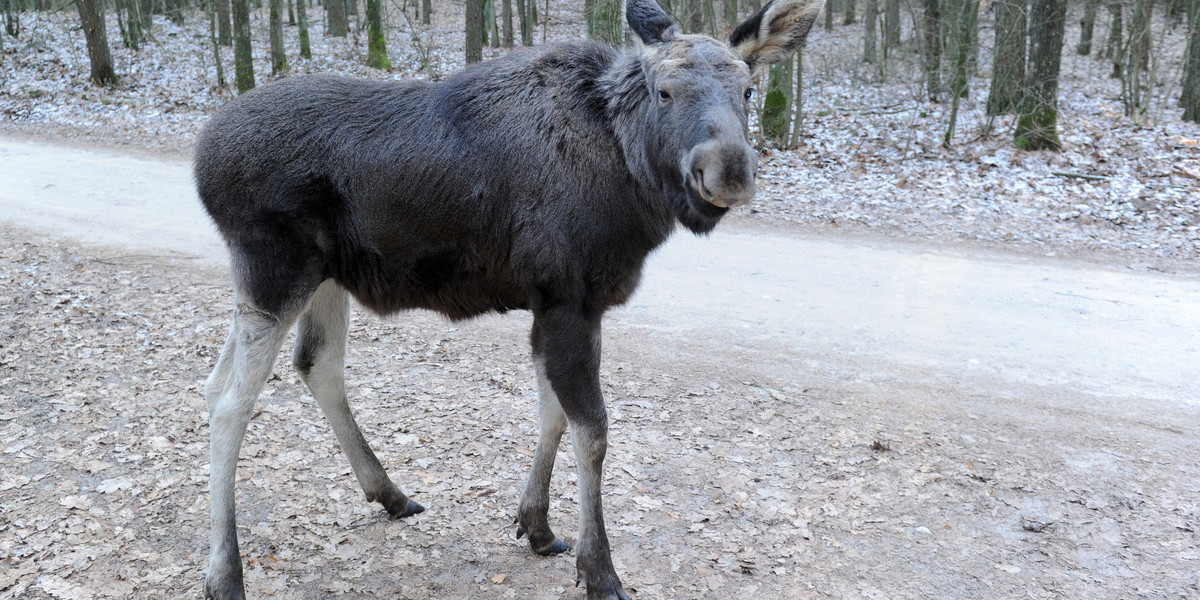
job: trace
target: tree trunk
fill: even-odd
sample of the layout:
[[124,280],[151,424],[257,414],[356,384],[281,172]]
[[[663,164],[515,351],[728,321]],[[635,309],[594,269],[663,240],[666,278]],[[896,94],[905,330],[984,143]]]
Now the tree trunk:
[[898,48],[901,42],[901,23],[900,0],[885,0],[884,38],[885,46],[888,50]]
[[0,6],[3,6],[5,32],[10,36],[15,38],[20,34],[20,7],[17,3],[17,0],[0,0]]
[[967,97],[969,88],[968,65],[968,55],[972,50],[972,33],[977,23],[978,18],[979,0],[965,0],[960,2],[955,44],[954,71],[950,89],[952,100],[951,112],[948,127],[943,140],[943,146],[948,148],[952,143],[960,105],[963,98]]
[[326,10],[327,26],[326,30],[327,36],[336,37],[343,37],[347,36],[349,27],[348,18],[346,14],[344,1],[340,0],[324,0]]
[[767,88],[761,113],[761,129],[766,138],[782,146],[787,146],[792,103],[793,57],[773,64],[770,68]]
[[866,7],[864,17],[864,32],[863,61],[869,63],[875,63],[877,60],[876,45],[876,24],[878,20],[878,9],[877,0],[866,0]]
[[844,26],[853,24],[855,20],[856,4],[856,0],[844,0],[844,17],[843,24]]
[[483,10],[483,0],[466,0],[465,54],[466,65],[482,61]]
[[1152,35],[1149,28],[1153,4],[1153,0],[1134,0],[1133,9],[1129,30],[1129,40],[1128,45],[1129,65],[1136,65],[1139,70],[1147,70],[1151,51]]
[[500,38],[498,28],[498,23],[495,12],[495,0],[484,0],[483,10],[484,28],[484,39],[491,48],[498,48],[500,45]]
[[1026,11],[1025,0],[996,0],[994,4],[995,12],[995,38],[993,69],[993,76],[987,104],[987,115],[997,115],[1015,112],[1020,105],[1022,88],[1025,82],[1026,46]]
[[215,4],[217,28],[218,30],[217,34],[218,44],[225,46],[232,46],[232,30],[230,16],[231,11],[230,4],[230,0],[216,0]]
[[255,87],[253,68],[250,25],[248,0],[232,0],[232,17],[234,33],[235,65],[235,78],[239,93],[243,93]]
[[312,55],[309,34],[307,10],[307,4],[308,0],[296,0],[296,7],[298,19],[298,32],[299,52],[301,57],[305,59],[311,59]]
[[1030,67],[1014,140],[1016,147],[1023,150],[1059,150],[1061,146],[1057,131],[1057,102],[1058,82],[1065,25],[1066,0],[1033,0],[1029,17],[1030,29]]
[[366,0],[365,6],[368,34],[368,55],[367,62],[368,66],[378,69],[389,69],[391,65],[387,55],[382,10],[382,0]]
[[357,0],[345,0],[346,15],[358,17],[358,4]]
[[828,32],[833,30],[833,17],[835,10],[834,6],[832,2],[826,2],[826,3],[823,9],[824,15],[824,29]]
[[[738,19],[737,0],[722,0],[724,26],[720,33],[722,37],[727,37],[738,24]],[[833,22],[829,18],[825,18],[830,29]],[[831,12],[827,6],[826,13]]]
[[1189,6],[1189,33],[1185,59],[1181,105],[1184,109],[1183,120],[1200,123],[1200,0],[1192,0]]
[[513,17],[512,12],[513,4],[512,0],[502,0],[503,41],[504,48],[512,48],[514,45],[514,40]]
[[149,37],[153,24],[154,4],[153,0],[140,0],[140,14],[142,21],[142,25],[143,29]]
[[421,20],[423,24],[430,25],[430,21],[432,12],[432,0],[422,0]]
[[688,8],[688,33],[701,33],[703,30],[703,2],[700,0],[688,0],[687,4]]
[[940,73],[941,63],[940,10],[939,0],[924,0],[924,17],[923,21],[924,31],[924,67],[926,82],[926,90],[930,101],[937,102],[942,92],[941,77]]
[[530,17],[530,11],[527,5],[537,0],[516,0],[518,13],[519,26],[521,34],[522,46],[533,46],[533,27]]
[[272,76],[288,71],[288,64],[283,43],[282,22],[283,0],[269,0],[269,32],[270,52],[272,67]]
[[1081,34],[1079,43],[1076,51],[1078,55],[1085,56],[1089,55],[1091,51],[1098,0],[1086,0],[1084,16],[1081,21]]
[[1120,77],[1121,69],[1121,64],[1124,60],[1123,54],[1124,50],[1123,37],[1123,8],[1120,0],[1110,0],[1106,6],[1110,14],[1110,30],[1103,58],[1112,59],[1114,68],[1112,77]]
[[588,37],[614,46],[621,46],[624,40],[622,8],[623,4],[621,0],[591,0],[588,4],[590,8],[587,18]]
[[94,0],[77,0],[76,4],[85,36],[90,63],[90,79],[95,83],[106,86],[117,86],[118,80],[113,67],[113,63],[107,39],[104,17],[100,11],[102,7]]

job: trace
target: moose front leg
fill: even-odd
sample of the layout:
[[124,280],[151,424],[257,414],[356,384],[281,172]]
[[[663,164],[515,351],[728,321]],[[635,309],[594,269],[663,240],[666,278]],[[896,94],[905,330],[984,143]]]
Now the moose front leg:
[[577,582],[586,582],[588,599],[628,600],[612,563],[609,544],[604,525],[601,496],[602,468],[607,449],[608,418],[599,382],[600,342],[600,314],[590,315],[579,309],[552,308],[535,314],[535,335],[540,330],[544,347],[544,374],[566,417],[572,432],[572,442],[578,462],[580,494],[580,524],[577,554]]

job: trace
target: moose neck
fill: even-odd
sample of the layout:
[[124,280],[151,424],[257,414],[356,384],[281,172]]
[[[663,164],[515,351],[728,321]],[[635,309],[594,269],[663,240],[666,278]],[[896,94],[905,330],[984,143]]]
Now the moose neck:
[[658,107],[650,94],[640,52],[636,50],[627,50],[618,54],[598,83],[598,91],[604,95],[608,116],[615,134],[620,143],[628,169],[650,201],[665,203],[680,223],[695,234],[707,234],[715,227],[727,210],[713,206],[710,214],[701,214],[690,207],[683,179],[677,168],[678,160],[663,160],[664,145],[663,140],[672,138],[662,129],[668,126],[659,119]]

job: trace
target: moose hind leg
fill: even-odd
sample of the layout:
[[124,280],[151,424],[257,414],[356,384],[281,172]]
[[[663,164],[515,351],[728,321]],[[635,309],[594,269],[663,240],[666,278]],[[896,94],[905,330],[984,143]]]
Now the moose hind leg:
[[293,356],[293,364],[307,385],[331,425],[340,444],[347,455],[353,471],[368,500],[381,502],[391,517],[399,518],[422,512],[425,508],[407,497],[390,479],[376,456],[369,446],[355,420],[346,396],[344,374],[345,356],[349,319],[349,304],[347,291],[331,279],[318,286],[307,310],[301,317],[297,325],[297,340]]
[[[544,358],[535,351],[534,362],[538,380],[539,398],[540,431],[530,476],[518,509],[518,538],[528,533],[530,546],[533,552],[543,555],[559,554],[570,550],[570,546],[558,539],[548,525],[549,487],[554,463],[561,438],[567,427],[567,419],[547,377]],[[536,348],[540,343],[535,341]]]
[[209,403],[210,437],[210,473],[211,517],[209,569],[205,582],[206,597],[220,600],[244,598],[241,561],[237,542],[234,483],[240,447],[253,411],[253,405],[270,375],[277,355],[290,325],[290,319],[264,311],[240,301],[236,307],[230,337],[206,388]]

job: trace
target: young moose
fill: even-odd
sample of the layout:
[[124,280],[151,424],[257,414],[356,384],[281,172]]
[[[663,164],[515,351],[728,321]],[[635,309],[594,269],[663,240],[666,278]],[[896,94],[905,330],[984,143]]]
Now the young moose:
[[775,0],[736,28],[727,44],[704,36],[684,35],[654,0],[627,0],[626,20],[644,45],[625,52],[583,41],[520,52],[469,68],[441,83],[357,81],[330,77],[292,77],[241,96],[212,119],[197,142],[195,172],[198,192],[230,251],[236,303],[231,331],[205,390],[211,426],[211,549],[205,593],[215,599],[244,598],[234,506],[235,467],[247,424],[290,325],[298,323],[293,363],[329,420],[369,501],[379,501],[393,518],[424,511],[392,483],[361,433],[346,401],[343,372],[350,295],[380,315],[421,307],[461,320],[490,311],[529,309],[534,314],[531,343],[539,385],[541,430],[528,483],[517,510],[518,531],[540,555],[568,551],[548,525],[548,486],[559,440],[569,424],[579,467],[580,508],[576,577],[586,583],[588,598],[627,599],[611,561],[601,510],[601,468],[607,446],[607,416],[598,377],[601,316],[634,293],[646,255],[668,237],[677,221],[696,234],[709,232],[730,208],[749,202],[755,191],[756,156],[746,137],[752,72],[788,56],[802,44],[823,0]]

